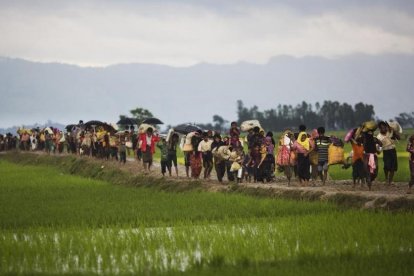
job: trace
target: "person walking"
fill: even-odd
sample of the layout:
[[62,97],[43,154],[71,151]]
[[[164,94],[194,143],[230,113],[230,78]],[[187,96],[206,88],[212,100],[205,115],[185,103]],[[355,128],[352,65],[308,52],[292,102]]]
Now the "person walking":
[[[218,156],[214,156],[214,165],[216,172],[218,181],[221,182],[222,182],[224,176],[226,171],[226,165],[224,160],[223,160],[217,155]],[[218,152],[218,149],[223,146],[224,146],[224,142],[223,142],[220,134],[215,134],[213,137],[213,141],[211,145],[212,152]]]
[[382,150],[383,156],[384,170],[385,178],[388,184],[391,185],[394,177],[395,172],[398,170],[398,162],[396,149],[395,144],[396,140],[399,140],[400,138],[399,134],[393,131],[389,125],[385,121],[381,121],[378,125],[380,133],[377,135],[377,139],[382,143]]
[[309,154],[312,149],[311,146],[308,136],[309,135],[305,132],[303,131],[299,133],[298,138],[294,143],[291,148],[297,152],[297,167],[298,175],[300,183],[306,185],[304,186],[308,186],[310,178],[310,165]]
[[213,158],[211,146],[213,142],[213,141],[209,139],[208,134],[206,131],[204,134],[203,132],[203,140],[199,143],[198,147],[198,151],[200,151],[202,155],[204,171],[204,179],[209,179],[213,166]]
[[[174,165],[176,175],[178,178],[178,173],[177,154],[177,146],[179,142],[179,136],[177,133],[173,133],[171,136],[170,140],[168,142],[168,157],[167,162],[171,170]],[[171,171],[170,169],[170,177],[171,175]]]
[[413,185],[414,185],[414,135],[411,135],[408,141],[407,148],[408,153],[409,151],[409,163],[410,175],[410,179],[408,187],[407,194],[411,194],[411,190]]
[[158,141],[159,141],[159,137],[155,135],[154,134],[153,128],[149,127],[145,133],[140,134],[139,139],[139,143],[141,143],[141,147],[140,147],[142,154],[143,166],[145,171],[150,172],[153,161],[153,155],[155,152],[155,146]]
[[315,149],[318,155],[318,162],[317,166],[318,174],[321,180],[323,185],[325,185],[328,175],[328,168],[329,170],[328,161],[328,151],[330,144],[331,146],[331,141],[330,137],[326,136],[325,133],[325,128],[320,126],[317,130],[318,134],[318,137],[314,139],[315,143]]

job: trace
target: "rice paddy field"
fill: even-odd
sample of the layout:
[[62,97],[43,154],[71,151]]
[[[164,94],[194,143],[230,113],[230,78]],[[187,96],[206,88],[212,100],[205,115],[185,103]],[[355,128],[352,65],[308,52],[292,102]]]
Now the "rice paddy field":
[[0,274],[33,274],[176,275],[414,275],[414,214],[410,212],[390,212],[344,209],[328,203],[286,200],[250,196],[239,194],[216,193],[191,190],[180,192],[166,192],[147,185],[143,187],[130,187],[69,174],[65,171],[53,166],[16,164],[0,158]]

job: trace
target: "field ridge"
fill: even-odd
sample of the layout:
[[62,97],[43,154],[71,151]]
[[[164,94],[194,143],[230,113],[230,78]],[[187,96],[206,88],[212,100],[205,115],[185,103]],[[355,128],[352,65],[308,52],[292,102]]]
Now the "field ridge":
[[414,211],[414,195],[404,195],[393,193],[387,193],[387,191],[351,191],[347,190],[341,191],[331,189],[328,187],[307,187],[287,186],[286,183],[268,184],[250,184],[245,183],[241,184],[230,184],[224,185],[216,181],[193,180],[182,177],[180,178],[165,178],[161,177],[155,173],[149,174],[143,173],[141,168],[137,164],[135,167],[127,166],[123,166],[116,162],[95,159],[70,155],[63,155],[61,156],[29,153],[16,152],[0,153],[0,159],[23,165],[43,165],[56,167],[63,172],[84,177],[106,181],[116,185],[121,185],[143,187],[149,187],[169,192],[182,192],[192,190],[229,193],[238,193],[252,196],[310,201],[323,201],[332,203],[345,208],[351,208],[396,211]]

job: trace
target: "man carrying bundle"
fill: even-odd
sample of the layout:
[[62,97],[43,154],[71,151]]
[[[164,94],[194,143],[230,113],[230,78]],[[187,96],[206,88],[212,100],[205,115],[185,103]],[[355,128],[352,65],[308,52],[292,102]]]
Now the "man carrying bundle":
[[398,133],[392,130],[392,128],[385,121],[381,121],[378,125],[380,133],[377,135],[377,139],[382,143],[383,156],[384,168],[385,178],[388,184],[391,185],[395,173],[398,169],[398,165],[397,154],[395,144],[396,140],[401,139]]

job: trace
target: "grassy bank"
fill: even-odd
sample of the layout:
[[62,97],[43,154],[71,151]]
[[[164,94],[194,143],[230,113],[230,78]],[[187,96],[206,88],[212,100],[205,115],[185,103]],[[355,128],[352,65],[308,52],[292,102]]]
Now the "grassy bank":
[[[361,274],[368,275],[412,275],[414,271],[412,263],[414,239],[414,215],[410,212],[391,213],[341,209],[330,203],[284,200],[249,196],[237,194],[203,192],[196,183],[188,184],[187,188],[168,190],[166,185],[177,185],[160,180],[122,174],[114,169],[102,170],[100,164],[67,158],[35,157],[25,164],[21,156],[16,155],[0,162],[0,274],[15,273],[31,274],[35,273],[106,274],[182,274],[195,275],[296,275],[300,274],[337,275]],[[70,175],[74,172],[90,178]],[[111,183],[99,179],[112,179]]]

